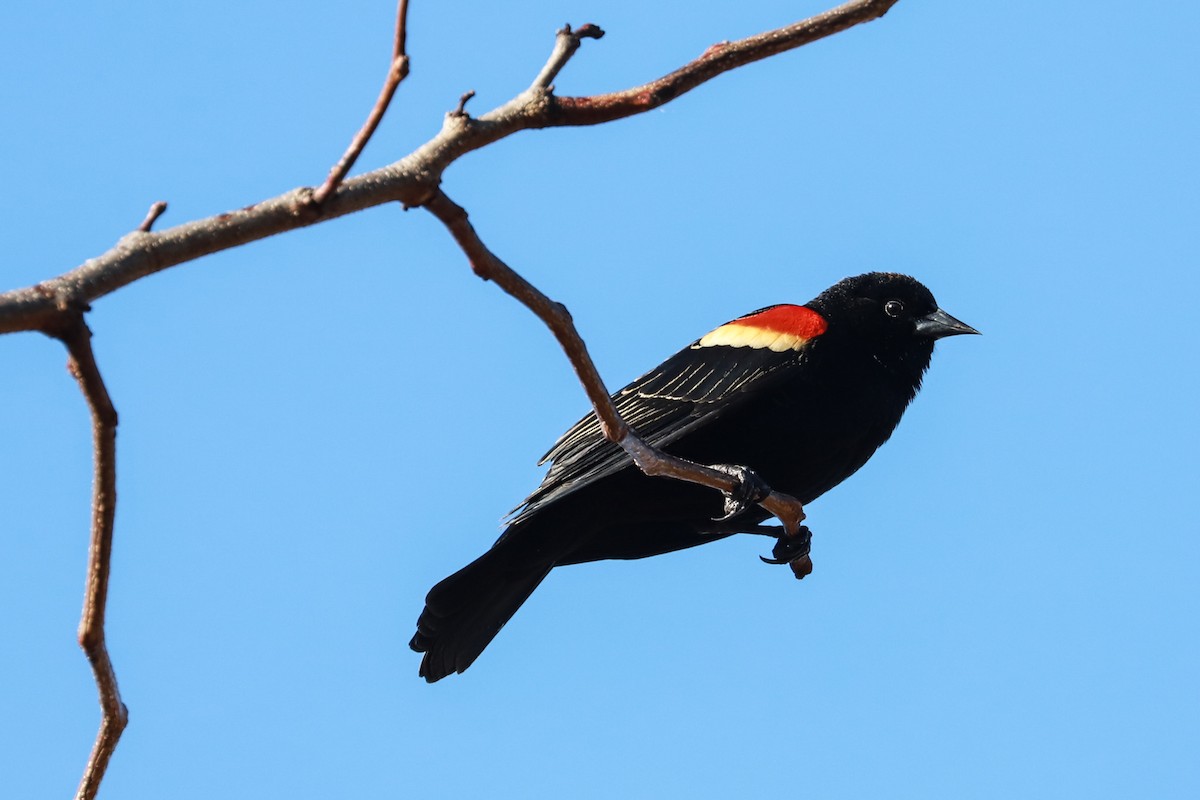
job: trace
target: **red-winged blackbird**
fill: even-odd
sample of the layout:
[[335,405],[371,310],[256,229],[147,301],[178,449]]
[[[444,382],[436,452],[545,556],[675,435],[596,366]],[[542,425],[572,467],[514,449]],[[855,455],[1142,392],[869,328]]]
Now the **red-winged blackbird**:
[[[809,503],[859,469],[890,436],[918,390],[938,338],[978,332],[939,309],[930,291],[915,279],[897,274],[871,273],[841,281],[804,306],[775,305],[720,326],[613,396],[618,410],[644,440],[675,455],[703,464],[744,465],[771,487]],[[739,532],[761,532],[769,513],[746,502],[735,519],[722,519],[722,495],[706,487],[642,474],[619,446],[604,439],[595,415],[586,416],[562,436],[544,458],[552,463],[541,485],[528,497],[489,552],[431,588],[410,647],[424,654],[419,674],[431,683],[470,666],[553,567],[605,559],[636,559],[691,547]]]

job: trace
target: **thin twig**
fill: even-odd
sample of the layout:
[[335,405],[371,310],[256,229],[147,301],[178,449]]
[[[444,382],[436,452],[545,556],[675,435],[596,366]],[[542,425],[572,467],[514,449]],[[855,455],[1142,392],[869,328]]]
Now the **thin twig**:
[[560,126],[596,124],[645,112],[667,102],[725,71],[805,44],[885,14],[898,0],[856,0],[807,20],[736,42],[718,44],[676,71],[653,82],[620,92],[592,97],[558,97],[543,89],[527,91],[476,120],[449,114],[438,135],[398,162],[337,184],[323,197],[319,215],[296,213],[312,190],[298,189],[238,210],[166,229],[151,237],[133,233],[107,252],[62,275],[34,286],[0,294],[0,333],[42,329],[53,323],[61,298],[83,305],[148,275],[220,251],[392,201],[415,207],[427,201],[447,167],[462,156],[522,130]]
[[655,81],[623,91],[598,96],[553,98],[553,111],[548,113],[556,125],[591,125],[626,117],[657,108],[725,72],[805,45],[840,32],[854,26],[883,16],[899,0],[853,0],[835,8],[791,25],[731,42],[722,42],[711,46],[696,59]]
[[[423,205],[444,224],[466,255],[473,271],[482,279],[492,281],[528,308],[548,326],[565,352],[587,394],[599,419],[604,436],[626,450],[635,464],[648,475],[669,477],[702,485],[727,493],[739,488],[739,481],[728,473],[669,455],[645,443],[621,418],[565,306],[550,299],[496,256],[482,241],[470,222],[466,211],[439,190]],[[789,536],[796,535],[805,516],[801,503],[789,495],[773,491],[759,504],[781,520]]]
[[149,233],[153,225],[162,214],[166,211],[168,206],[165,201],[156,201],[150,208],[147,215],[137,228],[139,232]]
[[477,235],[465,211],[438,189],[423,205],[444,224],[467,256],[473,272],[482,279],[492,281],[532,311],[549,327],[565,351],[598,415],[604,435],[611,441],[618,442],[628,434],[628,428],[617,412],[566,307],[550,299],[491,252]]
[[455,109],[448,113],[453,117],[464,117],[468,116],[466,109],[466,105],[476,94],[475,90],[469,90],[461,95],[459,102]]
[[96,795],[110,760],[128,720],[127,710],[121,699],[113,666],[106,647],[105,620],[108,584],[111,562],[116,495],[116,439],[117,415],[95,360],[91,344],[91,334],[79,309],[64,310],[63,327],[46,331],[65,343],[69,354],[68,369],[78,382],[91,412],[93,433],[94,467],[91,532],[84,605],[78,632],[78,640],[91,665],[98,691],[102,715],[101,725],[76,795],[77,800],[92,800]]
[[557,32],[554,50],[546,63],[531,85],[532,90],[550,90],[556,76],[567,63],[580,46],[583,38],[601,39],[605,34],[603,30],[594,24],[587,23],[573,31],[568,24]]
[[325,181],[307,200],[311,206],[321,206],[337,188],[354,164],[380,123],[399,85],[409,73],[409,59],[405,51],[406,33],[406,21],[408,0],[399,0],[398,5],[392,60],[381,92],[368,117],[339,161],[334,165]]
[[393,61],[406,54],[406,40],[407,8],[408,0],[399,0],[397,10],[394,38]]

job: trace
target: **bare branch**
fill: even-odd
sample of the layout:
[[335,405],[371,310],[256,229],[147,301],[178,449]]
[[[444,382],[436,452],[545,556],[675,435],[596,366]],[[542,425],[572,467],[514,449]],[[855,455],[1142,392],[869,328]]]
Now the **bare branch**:
[[91,800],[96,795],[110,759],[128,720],[127,710],[121,699],[113,666],[106,647],[105,620],[108,582],[110,573],[116,498],[116,439],[117,415],[95,360],[91,344],[91,333],[84,320],[82,309],[66,309],[63,326],[46,332],[63,341],[69,353],[68,368],[79,384],[92,416],[94,464],[91,534],[84,605],[77,637],[92,667],[102,710],[101,724],[76,796],[78,800]]
[[405,51],[407,6],[409,0],[399,0],[392,61],[379,96],[367,119],[340,160],[334,165],[324,183],[303,201],[311,207],[320,207],[335,190],[351,169],[380,123],[399,85],[409,73],[409,60]]
[[449,112],[450,116],[457,117],[464,117],[468,116],[466,109],[466,105],[476,94],[475,90],[469,90],[462,94],[458,104],[455,109]]
[[137,228],[138,232],[148,233],[157,220],[167,209],[167,203],[163,201],[157,201],[152,205],[144,219]]
[[596,96],[555,98],[552,104],[556,110],[548,115],[555,125],[593,125],[649,111],[671,101],[722,73],[813,42],[884,15],[899,0],[853,0],[835,8],[794,24],[732,42],[722,42],[709,47],[700,57],[658,80],[620,92]]
[[433,194],[445,169],[459,157],[521,130],[571,125],[591,125],[641,113],[664,104],[727,70],[803,45],[882,15],[898,0],[856,0],[796,24],[734,42],[714,45],[697,59],[656,81],[617,93],[586,97],[557,97],[537,84],[479,119],[449,113],[439,134],[409,155],[389,166],[337,183],[322,200],[319,215],[303,212],[309,207],[310,189],[298,189],[242,209],[181,225],[153,234],[131,232],[109,251],[60,276],[31,287],[0,294],[0,333],[43,329],[52,324],[62,301],[81,306],[150,274],[216,252],[388,202],[400,202],[407,206],[423,205]]
[[531,90],[552,90],[553,80],[570,59],[580,46],[583,38],[601,39],[604,35],[604,31],[595,25],[588,23],[573,31],[568,24],[557,32],[555,47],[548,61],[531,85]]
[[630,431],[617,412],[566,307],[550,299],[491,252],[477,235],[465,211],[439,189],[423,205],[444,224],[467,256],[473,272],[484,280],[492,281],[532,311],[549,327],[565,351],[598,415],[605,437],[619,443]]
[[[550,299],[512,269],[487,248],[471,225],[467,213],[439,190],[423,205],[444,224],[467,256],[472,269],[480,278],[491,281],[527,307],[549,327],[568,357],[594,408],[606,438],[620,445],[643,472],[652,476],[663,476],[695,483],[728,493],[738,488],[740,482],[728,473],[672,456],[648,445],[621,418],[565,306]],[[782,521],[789,536],[797,535],[805,514],[799,501],[789,495],[773,491],[759,504]]]
[[397,9],[396,24],[394,38],[393,62],[406,54],[406,36],[407,10],[408,0],[399,0]]

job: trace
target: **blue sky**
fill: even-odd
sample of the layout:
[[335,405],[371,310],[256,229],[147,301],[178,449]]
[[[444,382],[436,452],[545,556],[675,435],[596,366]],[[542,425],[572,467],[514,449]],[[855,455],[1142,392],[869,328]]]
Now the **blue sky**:
[[[1186,4],[901,3],[883,20],[721,78],[659,111],[599,128],[526,132],[454,164],[443,184],[495,251],[570,309],[613,389],[721,322],[772,302],[804,302],[843,276],[883,268],[919,276],[947,310],[986,333],[939,344],[925,387],[895,436],[858,475],[808,508],[816,572],[802,582],[757,561],[765,542],[744,537],[657,559],[557,570],[469,672],[427,687],[406,644],[427,588],[489,546],[504,514],[540,480],[536,459],[586,404],[551,336],[522,307],[472,276],[446,232],[426,213],[385,207],[204,259],[142,281],[94,304],[95,348],[119,413],[120,496],[107,635],[132,721],[112,763],[102,797],[641,797],[686,796],[1182,798],[1200,795],[1200,592],[1197,588],[1197,259],[1200,10]],[[394,7],[388,2],[124,3],[118,8],[9,5],[0,11],[0,132],[8,191],[0,192],[3,289],[20,287],[60,273],[105,250],[161,198],[171,204],[160,228],[238,207],[323,178],[375,98],[388,56]],[[90,474],[88,419],[57,342],[30,333],[0,339],[0,705],[0,794],[26,799],[72,793],[99,721],[91,673],[74,640],[84,578]],[[565,95],[620,89],[662,75],[717,42],[778,26],[825,7],[763,0],[711,6],[637,2],[414,3],[408,41],[414,69],[358,169],[387,165],[427,139],[467,88],[476,114],[509,99],[536,75],[564,21],[602,25],[556,82]]]

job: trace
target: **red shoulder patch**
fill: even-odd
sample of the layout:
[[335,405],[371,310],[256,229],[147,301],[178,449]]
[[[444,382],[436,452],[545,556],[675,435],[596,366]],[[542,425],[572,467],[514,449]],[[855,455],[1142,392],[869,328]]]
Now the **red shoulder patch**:
[[809,340],[824,333],[828,326],[826,320],[817,312],[804,306],[786,305],[776,305],[734,320],[712,331],[698,342],[698,347],[721,346],[763,348],[778,352],[801,349]]
[[748,325],[801,337],[807,339],[823,334],[827,329],[827,322],[819,313],[804,306],[788,305],[777,305],[735,320],[729,324]]

